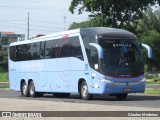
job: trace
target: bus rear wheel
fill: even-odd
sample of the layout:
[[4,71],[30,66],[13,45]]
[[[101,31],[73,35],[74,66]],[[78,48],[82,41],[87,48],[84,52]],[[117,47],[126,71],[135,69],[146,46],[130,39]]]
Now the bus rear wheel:
[[32,80],[29,84],[29,93],[30,97],[36,97],[37,95],[36,91],[35,90],[35,86],[33,81]]
[[28,87],[25,81],[22,83],[22,87],[21,85],[22,89],[21,92],[22,96],[28,97],[29,96]]
[[128,94],[126,93],[122,93],[124,94],[117,94],[116,97],[118,100],[125,100],[127,98]]
[[85,100],[89,100],[93,98],[93,95],[91,94],[89,94],[88,90],[88,86],[86,82],[87,81],[83,81],[81,85],[81,89],[80,94],[82,99]]

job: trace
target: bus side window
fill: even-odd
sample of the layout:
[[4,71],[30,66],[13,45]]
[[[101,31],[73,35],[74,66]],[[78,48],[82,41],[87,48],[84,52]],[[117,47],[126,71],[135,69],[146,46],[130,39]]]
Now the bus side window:
[[45,46],[46,42],[40,42],[40,47],[39,51],[40,59],[43,59],[45,54]]
[[13,61],[16,61],[16,55],[15,50],[16,52],[16,47],[15,46],[11,46],[9,50],[10,59]]
[[16,61],[21,61],[21,54],[20,45],[17,45],[16,48]]
[[90,67],[98,71],[99,70],[98,65],[99,64],[98,59],[98,52],[96,48],[88,44],[90,43],[94,43],[95,42],[95,38],[89,36],[85,36],[83,37],[83,41],[85,48],[85,49],[87,56]]
[[21,60],[23,61],[32,59],[31,58],[31,52],[29,51],[30,47],[30,44],[23,44],[25,45],[21,45],[20,49],[21,47],[21,55],[22,59]]
[[31,56],[32,60],[35,60],[40,59],[39,48],[40,50],[40,42],[36,42],[38,43],[32,43],[31,46]]
[[83,56],[80,43],[78,36],[74,37],[72,37],[60,39],[58,44],[57,51],[57,57],[63,58],[66,57],[75,57],[79,59],[84,60],[83,57]]
[[98,52],[96,48],[91,46],[90,49],[89,61],[90,65],[93,69],[99,69],[94,66],[98,65]]
[[49,40],[51,41],[46,41],[45,46],[44,55],[45,53],[44,57],[45,56],[44,58],[46,59],[51,58],[56,58],[56,41],[58,40]]
[[65,57],[69,57],[69,53],[70,55],[69,50],[69,46],[68,41],[69,41],[67,37],[67,39],[63,38],[65,39],[60,39],[59,46],[58,55],[57,53],[58,57],[62,58]]
[[75,57],[81,59],[79,60],[84,60],[82,51],[79,39],[78,35],[77,37],[74,37],[70,38],[69,43],[69,47],[70,45],[69,49],[70,53],[69,51],[71,57]]

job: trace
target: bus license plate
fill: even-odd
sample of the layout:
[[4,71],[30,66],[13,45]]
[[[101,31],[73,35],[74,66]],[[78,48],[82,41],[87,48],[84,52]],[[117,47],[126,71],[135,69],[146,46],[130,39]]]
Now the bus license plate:
[[127,91],[131,91],[131,89],[129,88],[125,88],[122,90]]

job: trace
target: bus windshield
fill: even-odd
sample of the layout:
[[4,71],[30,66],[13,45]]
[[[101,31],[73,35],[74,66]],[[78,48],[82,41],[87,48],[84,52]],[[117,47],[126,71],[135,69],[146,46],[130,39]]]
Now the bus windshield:
[[128,40],[124,39],[99,39],[98,41],[100,46],[103,48],[103,54],[104,56],[102,60],[101,61],[101,68],[104,74],[111,76],[123,76],[121,77],[130,76],[135,76],[143,74],[143,67],[142,56],[140,48],[138,43],[137,40],[132,40],[134,39]]

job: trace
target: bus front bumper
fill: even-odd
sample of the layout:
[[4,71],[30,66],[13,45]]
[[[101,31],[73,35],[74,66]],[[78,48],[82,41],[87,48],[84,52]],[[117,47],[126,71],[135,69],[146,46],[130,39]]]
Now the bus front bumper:
[[93,88],[93,94],[113,94],[128,93],[141,93],[145,91],[145,78],[141,77],[143,78],[141,78],[138,80],[122,80],[124,81],[120,80],[122,81],[118,80],[121,82],[107,80],[105,79],[101,79],[99,83],[100,84],[95,84]]
[[127,93],[141,93],[145,91],[145,82],[130,82],[118,83],[117,82],[107,85],[103,86],[105,87],[104,90],[103,94],[112,94]]

